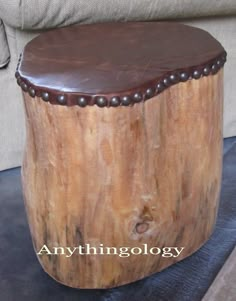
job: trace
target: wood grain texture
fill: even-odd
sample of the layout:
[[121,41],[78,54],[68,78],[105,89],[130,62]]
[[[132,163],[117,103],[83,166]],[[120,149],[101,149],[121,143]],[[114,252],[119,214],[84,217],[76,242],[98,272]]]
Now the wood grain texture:
[[50,248],[57,246],[75,246],[89,244],[96,247],[100,245],[118,247],[124,246],[139,247],[146,243],[150,247],[186,247],[178,258],[166,258],[150,255],[131,256],[126,258],[108,255],[74,256],[73,257],[40,255],[39,259],[45,271],[55,279],[71,287],[90,288],[108,288],[132,282],[159,271],[195,252],[209,237],[212,233],[217,212],[221,180],[222,160],[222,114],[223,92],[223,69],[216,74],[176,85],[166,90],[158,96],[130,107],[104,108],[93,106],[84,108],[59,106],[44,102],[38,98],[33,99],[24,92],[26,117],[27,137],[22,173],[22,179],[26,210],[35,249],[37,253],[45,243]]

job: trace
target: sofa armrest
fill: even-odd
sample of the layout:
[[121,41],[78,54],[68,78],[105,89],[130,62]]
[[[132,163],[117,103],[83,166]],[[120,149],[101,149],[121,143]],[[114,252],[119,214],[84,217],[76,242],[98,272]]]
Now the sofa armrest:
[[7,24],[15,28],[30,30],[46,29],[71,25],[77,23],[89,23],[111,21],[157,20],[183,18],[187,18],[209,16],[213,16],[236,15],[236,0],[217,1],[195,0],[117,0],[107,0],[103,1],[99,0],[20,0],[0,0],[0,17]]
[[7,39],[6,37],[4,25],[1,19],[0,20],[0,68],[1,68],[5,67],[8,63],[10,59],[10,54]]

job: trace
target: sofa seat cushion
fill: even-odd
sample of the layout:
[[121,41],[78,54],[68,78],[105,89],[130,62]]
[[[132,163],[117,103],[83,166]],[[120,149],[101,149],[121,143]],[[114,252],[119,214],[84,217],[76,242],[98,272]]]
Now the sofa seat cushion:
[[8,63],[10,58],[10,55],[7,41],[4,26],[2,21],[0,18],[0,68],[1,68],[5,67]]
[[205,16],[219,16],[236,14],[236,0],[219,1],[215,1],[213,6],[212,1],[200,0],[129,0],[115,0],[111,1],[107,0],[42,0],[0,0],[0,17],[9,25],[16,28],[25,29],[40,29],[51,28],[70,25],[76,23],[89,23],[106,21],[149,20],[155,20]]

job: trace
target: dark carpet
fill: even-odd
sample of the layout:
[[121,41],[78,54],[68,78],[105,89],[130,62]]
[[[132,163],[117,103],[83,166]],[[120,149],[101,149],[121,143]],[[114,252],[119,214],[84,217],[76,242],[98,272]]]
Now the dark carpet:
[[103,290],[84,290],[72,289],[59,284],[49,277],[42,269],[33,250],[25,213],[23,203],[20,180],[20,168],[0,172],[0,296],[0,301],[86,301],[186,301],[200,301],[234,247],[236,243],[236,138],[224,139],[224,157],[223,178],[219,213],[215,230],[209,241],[193,255],[161,272],[132,284],[113,289]]

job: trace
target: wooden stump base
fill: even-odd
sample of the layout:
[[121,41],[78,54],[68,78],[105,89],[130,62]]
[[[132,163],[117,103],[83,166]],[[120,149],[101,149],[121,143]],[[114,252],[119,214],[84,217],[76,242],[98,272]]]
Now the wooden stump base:
[[120,257],[116,255],[75,255],[68,257],[62,255],[38,255],[41,265],[48,274],[58,281],[71,287],[86,288],[109,288],[132,282],[157,272],[195,252],[209,237],[213,230],[217,212],[221,180],[222,160],[222,131],[223,69],[216,74],[172,86],[159,95],[130,107],[102,108],[95,106],[80,107],[76,106],[69,107],[50,104],[37,97],[33,99],[24,92],[26,116],[27,136],[22,175],[25,203],[35,251],[39,252],[45,244],[51,252],[54,247],[72,247],[89,245],[95,247],[117,247],[142,248],[145,243],[149,249],[153,247],[185,247],[179,256],[166,258],[159,255],[131,255],[127,257]]

